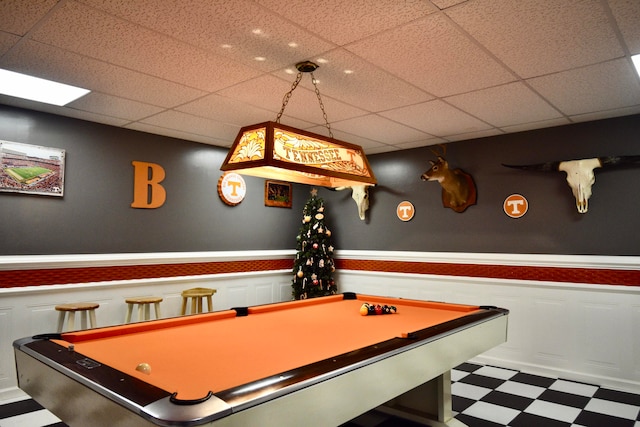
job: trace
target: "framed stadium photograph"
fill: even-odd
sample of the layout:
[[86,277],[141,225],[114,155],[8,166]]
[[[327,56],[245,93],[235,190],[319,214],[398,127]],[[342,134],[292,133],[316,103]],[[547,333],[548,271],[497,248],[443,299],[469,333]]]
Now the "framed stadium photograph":
[[264,198],[265,206],[292,208],[292,187],[291,183],[278,181],[266,180],[265,183],[265,193]]
[[56,148],[45,147],[0,140],[0,192],[10,192],[63,197],[64,191],[64,180],[65,150]]

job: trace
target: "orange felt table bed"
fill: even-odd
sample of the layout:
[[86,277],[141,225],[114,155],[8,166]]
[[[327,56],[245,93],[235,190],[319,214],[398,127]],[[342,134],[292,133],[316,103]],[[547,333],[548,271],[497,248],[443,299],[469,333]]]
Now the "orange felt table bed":
[[[440,383],[449,381],[441,376],[454,366],[506,340],[507,309],[400,299],[348,293],[328,297],[251,307],[102,328],[25,338],[14,343],[20,387],[70,425],[99,425],[103,416],[105,425],[115,425],[114,416],[122,420],[116,425],[230,425],[337,425],[436,378]],[[359,310],[364,303],[393,307],[396,313],[363,316]],[[437,407],[422,411],[446,424],[448,407]],[[326,405],[316,420],[310,417],[316,405]],[[440,348],[446,340],[463,349]],[[78,396],[78,407],[69,403],[69,396]],[[347,408],[335,410],[338,404]]]

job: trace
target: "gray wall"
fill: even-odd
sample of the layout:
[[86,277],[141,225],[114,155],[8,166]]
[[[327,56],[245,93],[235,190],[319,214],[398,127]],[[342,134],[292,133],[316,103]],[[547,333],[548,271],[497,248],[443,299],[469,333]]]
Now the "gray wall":
[[[306,195],[294,196],[294,209],[264,207],[264,180],[246,177],[247,195],[242,203],[234,207],[226,206],[217,195],[217,182],[222,173],[219,168],[226,155],[225,149],[101,125],[57,116],[0,106],[0,140],[66,149],[65,190],[63,198],[0,192],[0,255],[147,252],[247,250],[295,248],[295,234]],[[161,164],[167,175],[162,184],[168,193],[165,205],[157,209],[135,209],[130,207],[133,197],[133,160]],[[301,187],[295,191],[307,191]]]
[[[575,206],[575,200],[562,172],[535,173],[504,168],[501,164],[528,164],[599,156],[640,154],[640,115],[572,125],[448,144],[447,157],[451,166],[461,168],[473,176],[478,190],[478,203],[460,214],[441,206],[441,188],[437,183],[420,181],[420,175],[430,167],[429,161],[435,157],[427,147],[371,156],[369,160],[380,185],[370,191],[371,206],[365,222],[358,220],[354,202],[346,194],[321,192],[330,204],[332,213],[340,213],[334,228],[338,248],[371,250],[571,254],[640,255],[640,166],[614,170],[596,170],[596,181],[587,214],[579,214]],[[503,211],[503,200],[512,193],[523,194],[529,202],[529,211],[519,219],[510,219]],[[415,205],[417,215],[409,222],[400,222],[395,213],[396,204],[407,199]]]
[[[522,164],[605,155],[640,154],[640,115],[448,144],[447,157],[452,167],[460,167],[473,176],[478,188],[478,204],[461,214],[442,207],[439,184],[419,180],[433,156],[427,147],[369,156],[369,160],[380,184],[371,191],[371,204],[366,221],[360,221],[349,193],[319,190],[327,205],[327,223],[333,231],[333,242],[336,249],[623,255],[640,255],[640,227],[636,224],[640,208],[640,167],[596,172],[596,182],[587,215],[577,213],[574,200],[563,173],[535,173],[505,169],[500,163]],[[225,149],[132,131],[0,105],[0,139],[66,149],[65,196],[61,198],[8,193],[0,193],[0,255],[293,249],[310,186],[294,184],[293,209],[264,207],[264,180],[246,176],[247,198],[237,207],[226,206],[216,195]],[[160,164],[166,171],[167,202],[159,209],[131,209],[133,193],[133,159]],[[511,219],[501,210],[504,199],[511,193],[522,193],[530,202],[529,212],[521,219]],[[409,200],[416,206],[416,218],[406,223],[397,219],[394,209],[401,200]]]

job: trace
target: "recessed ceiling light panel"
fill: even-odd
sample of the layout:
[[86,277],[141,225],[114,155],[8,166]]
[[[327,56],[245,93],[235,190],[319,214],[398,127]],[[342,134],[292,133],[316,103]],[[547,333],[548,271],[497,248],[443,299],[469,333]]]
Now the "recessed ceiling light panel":
[[631,57],[637,73],[640,77],[640,54],[636,54]]
[[0,69],[0,93],[6,95],[59,106],[63,106],[85,95],[90,92],[89,90],[56,82],[23,74],[2,69]]

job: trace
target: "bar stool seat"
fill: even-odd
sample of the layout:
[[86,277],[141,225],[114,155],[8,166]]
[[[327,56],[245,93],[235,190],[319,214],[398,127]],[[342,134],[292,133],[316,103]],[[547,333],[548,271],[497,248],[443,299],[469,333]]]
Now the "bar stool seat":
[[80,302],[78,303],[61,304],[55,306],[55,310],[59,312],[57,331],[59,333],[63,331],[65,317],[68,313],[67,326],[67,331],[75,330],[75,313],[79,312],[81,316],[81,329],[87,329],[87,312],[89,315],[91,329],[97,327],[97,323],[96,319],[95,310],[99,307],[99,303],[89,302]]
[[128,306],[125,321],[125,323],[130,323],[132,316],[134,306],[138,304],[138,321],[146,320],[150,320],[151,305],[154,305],[156,319],[161,319],[160,304],[163,300],[163,297],[151,296],[149,297],[135,297],[124,299]]
[[198,287],[198,288],[187,289],[181,293],[182,299],[182,304],[181,315],[185,315],[188,302],[188,299],[191,298],[191,314],[199,313],[203,313],[203,299],[206,298],[209,312],[213,311],[212,296],[218,291],[215,289]]

